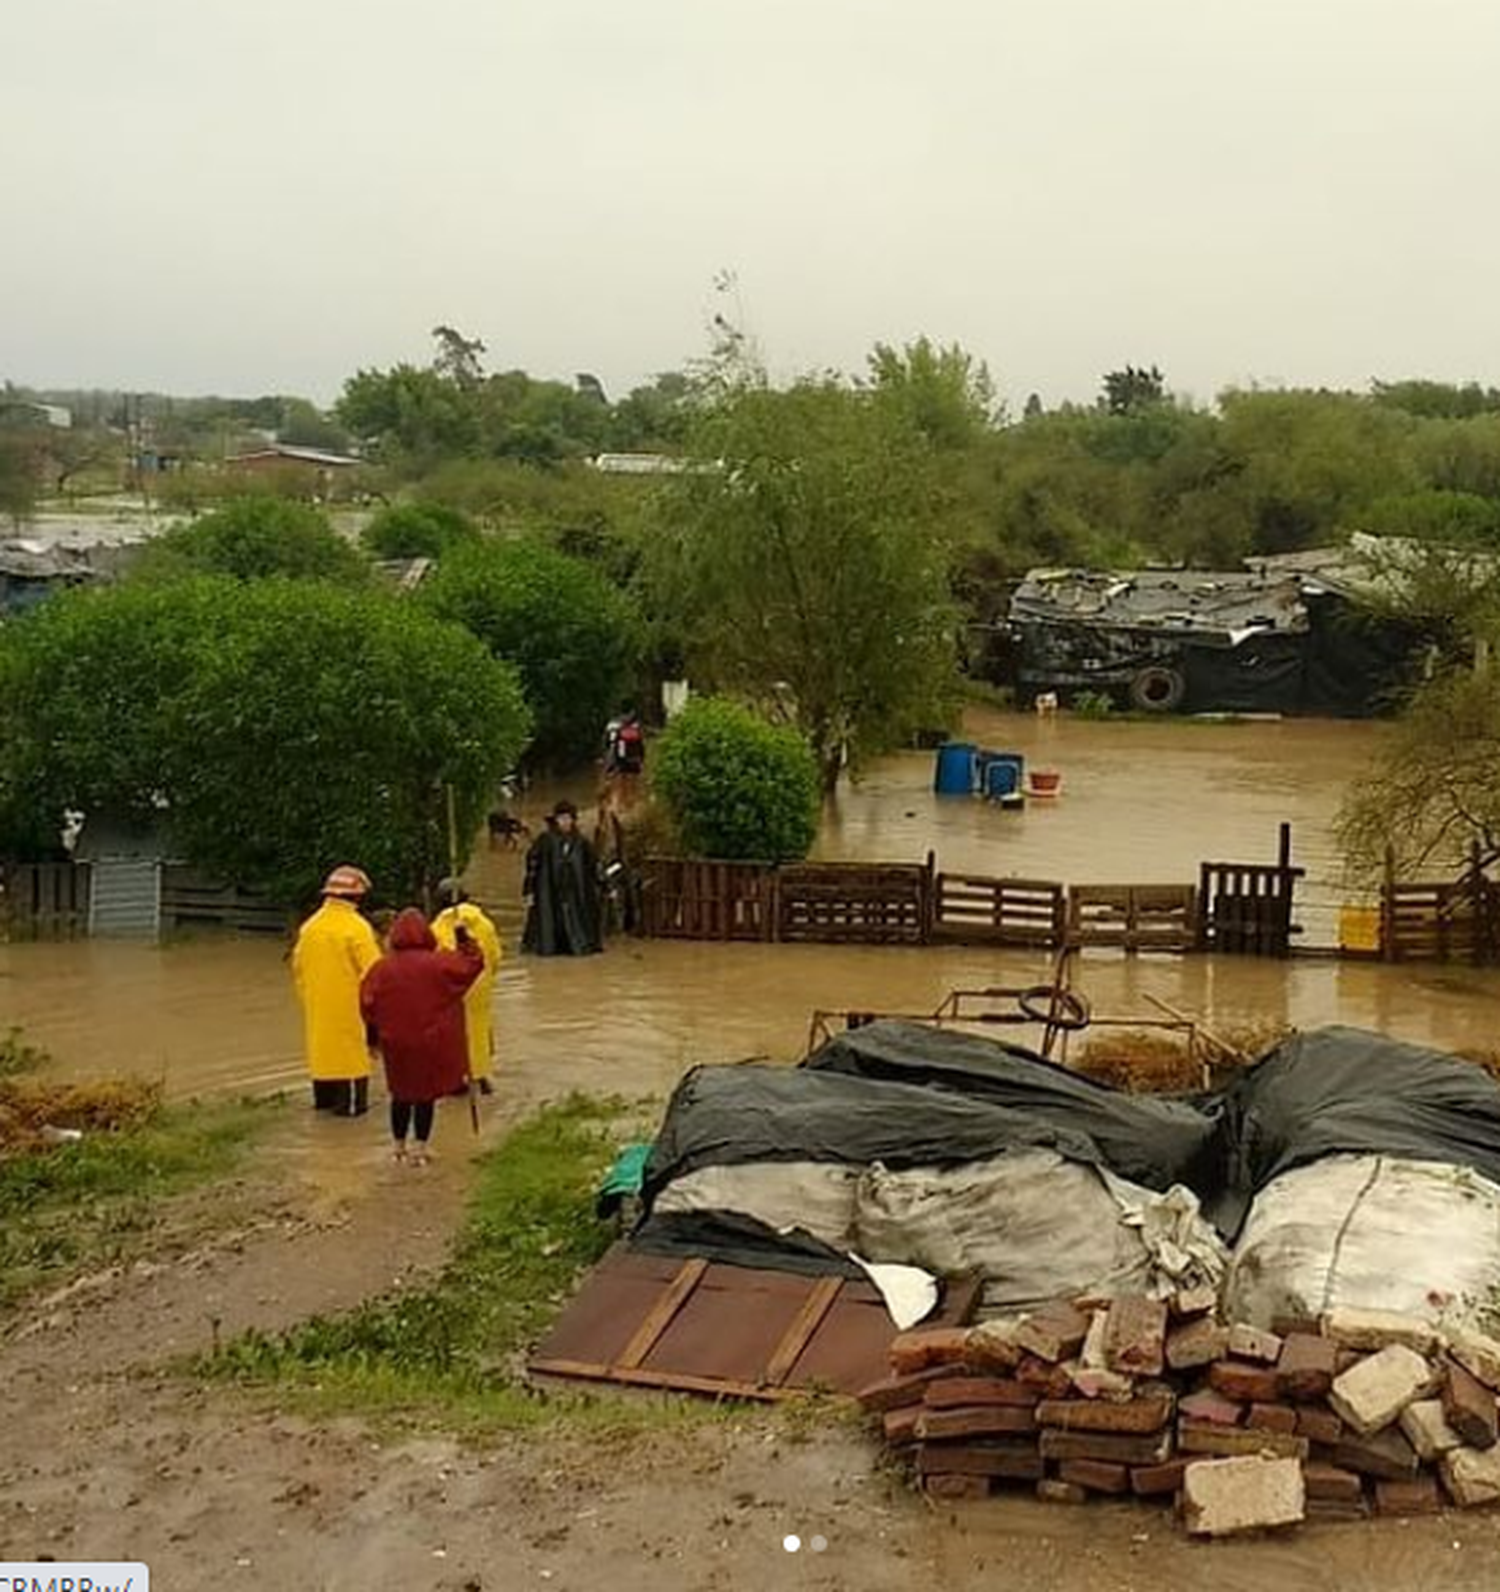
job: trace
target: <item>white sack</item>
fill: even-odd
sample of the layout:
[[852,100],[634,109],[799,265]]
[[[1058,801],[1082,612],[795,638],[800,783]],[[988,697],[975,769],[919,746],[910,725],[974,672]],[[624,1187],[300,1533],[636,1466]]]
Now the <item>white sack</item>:
[[985,1279],[984,1314],[1013,1313],[1073,1294],[1168,1293],[1199,1282],[1218,1282],[1223,1270],[1223,1248],[1197,1210],[1196,1198],[1182,1188],[1160,1196],[1047,1150],[1028,1149],[953,1168],[890,1172],[876,1165],[860,1181],[857,1215],[857,1252],[874,1260],[917,1265],[943,1276],[978,1270]]
[[750,1217],[780,1233],[798,1228],[843,1253],[855,1248],[856,1191],[863,1168],[839,1164],[808,1162],[755,1162],[743,1164],[707,1166],[673,1180],[657,1196],[651,1209],[660,1214],[702,1211],[727,1211]]
[[1388,1157],[1331,1156],[1276,1177],[1254,1200],[1234,1252],[1224,1306],[1230,1318],[1267,1328],[1277,1316],[1311,1319],[1336,1306],[1394,1311],[1431,1320],[1462,1321],[1486,1305],[1500,1285],[1500,1187],[1467,1168]]

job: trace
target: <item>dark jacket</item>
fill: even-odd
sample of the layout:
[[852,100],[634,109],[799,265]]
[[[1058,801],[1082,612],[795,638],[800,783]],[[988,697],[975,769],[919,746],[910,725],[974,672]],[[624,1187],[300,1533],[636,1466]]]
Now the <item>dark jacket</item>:
[[483,953],[473,942],[461,942],[455,951],[439,951],[432,930],[419,910],[410,907],[399,914],[390,932],[390,950],[366,975],[361,986],[361,1008],[384,1059],[388,1086],[393,1099],[414,1103],[433,1101],[462,1090],[469,1074],[463,1001],[466,991],[484,970]]
[[601,908],[597,861],[593,846],[575,829],[566,833],[554,826],[537,838],[527,854],[524,890],[530,901],[522,949],[539,955],[588,954],[602,950]]

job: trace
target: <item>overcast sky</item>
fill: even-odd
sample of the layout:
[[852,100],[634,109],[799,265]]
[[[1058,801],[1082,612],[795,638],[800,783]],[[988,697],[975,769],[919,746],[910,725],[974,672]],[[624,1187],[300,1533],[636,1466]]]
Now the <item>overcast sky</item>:
[[982,355],[1010,399],[1090,397],[1102,371],[1127,361],[1161,364],[1173,389],[1205,399],[1230,382],[1358,385],[1405,373],[1500,382],[1500,4],[1495,0],[192,0],[0,0],[0,377],[33,384],[334,396],[354,368],[427,358],[429,328],[443,320],[487,341],[492,365],[554,375],[595,371],[612,393],[703,350],[716,273],[734,271],[741,314],[775,370],[859,366],[871,344],[929,334]]

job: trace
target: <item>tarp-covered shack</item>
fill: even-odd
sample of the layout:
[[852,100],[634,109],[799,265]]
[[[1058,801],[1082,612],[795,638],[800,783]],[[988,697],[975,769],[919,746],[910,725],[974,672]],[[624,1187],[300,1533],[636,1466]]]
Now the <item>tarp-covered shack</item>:
[[1410,630],[1374,615],[1347,588],[1310,569],[1282,568],[1270,559],[1254,572],[1033,570],[1012,596],[1009,612],[1014,681],[1026,697],[1052,691],[1067,700],[1085,691],[1107,696],[1121,706],[1148,712],[1252,712],[1360,717],[1382,711],[1408,670],[1415,642]]
[[58,590],[95,579],[97,573],[80,553],[29,540],[0,541],[0,617],[25,611]]

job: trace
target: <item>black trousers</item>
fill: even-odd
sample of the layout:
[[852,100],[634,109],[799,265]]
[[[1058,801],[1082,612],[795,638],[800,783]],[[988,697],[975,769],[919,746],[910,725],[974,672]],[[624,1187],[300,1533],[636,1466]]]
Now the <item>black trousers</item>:
[[391,1099],[390,1104],[390,1120],[393,1139],[405,1141],[409,1128],[414,1128],[416,1142],[424,1144],[429,1140],[434,1122],[435,1103],[430,1101],[413,1103]]
[[353,1079],[313,1080],[314,1109],[340,1116],[355,1117],[364,1115],[368,1110],[368,1078]]

